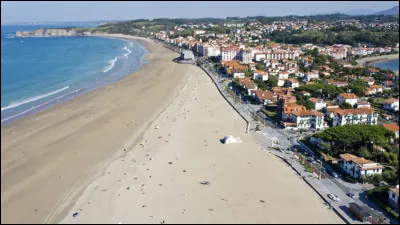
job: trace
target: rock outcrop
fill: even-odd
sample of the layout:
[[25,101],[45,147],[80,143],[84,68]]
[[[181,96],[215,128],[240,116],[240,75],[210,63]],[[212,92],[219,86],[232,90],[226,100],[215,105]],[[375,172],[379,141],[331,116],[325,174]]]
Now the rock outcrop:
[[76,36],[93,36],[92,32],[88,31],[78,31],[75,29],[52,29],[42,28],[40,29],[34,30],[30,32],[22,31],[17,31],[15,35],[15,37],[21,38],[22,37],[57,37]]

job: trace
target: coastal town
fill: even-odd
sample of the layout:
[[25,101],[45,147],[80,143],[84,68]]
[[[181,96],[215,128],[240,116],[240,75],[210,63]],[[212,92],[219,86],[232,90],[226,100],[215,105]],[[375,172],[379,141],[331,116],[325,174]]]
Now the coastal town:
[[[105,52],[117,50],[125,53],[108,61],[108,67],[93,77],[84,77],[96,81],[96,88],[79,96],[83,88],[70,92],[72,101],[64,102],[2,126],[2,138],[9,140],[2,144],[2,204],[2,222],[119,223],[290,223],[399,224],[399,64],[392,65],[399,57],[399,25],[398,14],[349,15],[334,13],[299,16],[262,16],[179,19],[160,18],[102,22],[94,26],[37,27],[23,31],[18,26],[7,38],[22,46],[32,45],[34,37],[60,41],[70,40],[91,60],[88,49],[97,41],[112,41],[95,56],[106,59]],[[75,86],[71,84],[33,101],[58,93]],[[87,61],[81,63],[78,71],[90,70]],[[69,56],[72,48],[66,42],[64,54]],[[110,81],[100,86],[102,79]]]
[[[209,24],[184,24],[174,29],[152,33],[155,39],[168,46],[180,51],[182,60],[195,62],[207,72],[220,87],[221,92],[232,105],[248,122],[247,131],[251,131],[260,136],[265,147],[286,161],[285,154],[293,155],[297,161],[318,178],[337,180],[316,191],[324,194],[324,188],[335,186],[341,191],[340,198],[347,208],[336,207],[338,212],[350,223],[366,222],[375,223],[388,223],[386,217],[398,222],[398,174],[398,165],[399,123],[398,119],[399,103],[398,71],[375,67],[373,60],[398,59],[399,43],[388,46],[370,46],[360,44],[356,47],[340,43],[325,45],[309,43],[300,45],[277,43],[262,38],[262,33],[288,29],[292,30],[305,29],[315,30],[336,26],[331,23],[308,24],[307,21],[273,21],[272,24],[251,23],[223,24],[222,27],[234,27],[233,34],[219,34],[212,31],[217,25]],[[398,23],[377,23],[361,24],[356,21],[340,21],[339,25],[348,24],[361,28],[378,27],[385,29],[398,29]],[[173,35],[177,33],[183,33],[189,28],[193,32],[185,37]],[[338,198],[335,194],[326,195],[327,199],[333,201],[332,206]],[[378,199],[386,190],[388,190],[387,199]],[[286,136],[289,141],[289,146],[284,144]]]

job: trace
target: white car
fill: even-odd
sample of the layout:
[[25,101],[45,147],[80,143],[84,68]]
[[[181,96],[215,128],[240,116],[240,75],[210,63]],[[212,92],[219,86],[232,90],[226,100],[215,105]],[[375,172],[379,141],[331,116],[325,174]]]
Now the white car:
[[329,195],[328,193],[328,197],[334,201],[338,201],[336,202],[340,201],[339,197],[338,197],[334,194],[330,193]]

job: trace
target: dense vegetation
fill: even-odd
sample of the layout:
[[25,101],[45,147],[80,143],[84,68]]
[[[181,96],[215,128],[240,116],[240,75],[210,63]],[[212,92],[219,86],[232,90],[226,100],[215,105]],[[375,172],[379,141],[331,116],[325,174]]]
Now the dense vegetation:
[[367,196],[376,203],[383,208],[391,215],[395,218],[398,219],[399,217],[398,213],[397,213],[389,207],[388,192],[388,188],[386,187],[376,187],[378,188],[374,188],[367,191]]
[[313,97],[321,98],[330,99],[336,98],[338,94],[344,93],[344,90],[342,88],[334,86],[334,85],[319,83],[315,83],[317,84],[307,84],[299,87],[295,89],[297,91],[295,92],[305,91],[309,92]]
[[370,29],[366,30],[358,28],[354,26],[346,29],[331,28],[318,30],[301,30],[291,31],[287,30],[281,31],[274,31],[264,36],[265,38],[269,38],[274,41],[282,43],[295,44],[303,44],[307,43],[320,44],[332,45],[338,43],[350,45],[354,47],[359,44],[364,44],[376,46],[382,46],[395,45],[397,42],[398,44],[399,36],[398,30],[374,30]]
[[[319,137],[325,141],[332,143],[329,147],[329,153],[336,157],[341,154],[348,153],[367,158],[382,163],[386,163],[394,167],[395,167],[398,172],[399,164],[398,156],[399,152],[399,146],[394,144],[394,146],[389,143],[389,139],[394,137],[394,132],[390,131],[379,125],[364,125],[359,124],[355,125],[348,125],[329,128],[319,133],[314,135],[314,137]],[[381,146],[387,150],[384,152],[374,150],[375,146]]]

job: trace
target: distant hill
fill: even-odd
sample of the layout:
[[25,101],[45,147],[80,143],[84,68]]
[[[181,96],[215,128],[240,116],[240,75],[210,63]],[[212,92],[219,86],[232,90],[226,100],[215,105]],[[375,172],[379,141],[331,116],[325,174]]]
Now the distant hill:
[[350,10],[341,12],[340,13],[348,15],[371,15],[375,13],[376,12],[375,10],[363,9],[354,9]]
[[374,14],[375,15],[399,15],[399,6],[394,6],[393,8],[381,11]]

